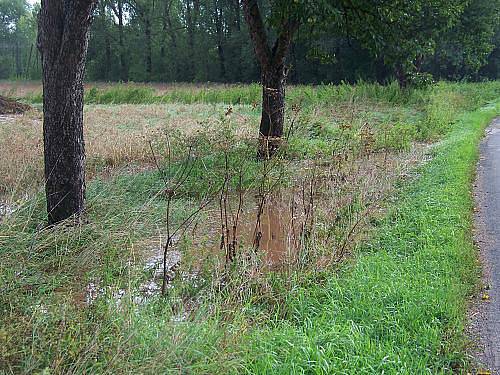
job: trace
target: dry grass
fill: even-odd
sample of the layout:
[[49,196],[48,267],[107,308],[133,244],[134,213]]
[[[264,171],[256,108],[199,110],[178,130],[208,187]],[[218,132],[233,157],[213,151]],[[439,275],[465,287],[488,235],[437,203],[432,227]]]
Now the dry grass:
[[26,81],[19,82],[15,81],[0,81],[0,95],[11,97],[18,98],[24,97],[31,94],[40,93],[42,90],[42,86],[41,82],[33,81],[26,82]]
[[[87,175],[90,180],[97,175],[109,175],[122,168],[147,168],[152,166],[153,162],[149,148],[149,141],[156,138],[170,129],[178,129],[187,135],[218,125],[219,119],[228,108],[221,106],[199,104],[193,105],[170,105],[140,105],[86,106],[85,111],[85,134],[87,154]],[[41,113],[35,110],[20,116],[0,116],[0,200],[9,203],[39,190],[43,183],[43,146]],[[253,136],[256,120],[247,107],[242,106],[232,109],[235,113],[234,119],[238,124],[240,135],[246,137]]]
[[[196,90],[204,88],[215,88],[222,89],[226,87],[238,86],[233,84],[222,84],[200,83],[195,84],[183,83],[176,83],[172,84],[166,83],[138,83],[132,82],[124,84],[120,83],[120,84],[109,82],[90,82],[85,84],[85,89],[88,90],[95,87],[102,90],[113,88],[118,86],[126,88],[151,88],[155,90],[156,95],[162,95],[174,90],[185,89],[191,89]],[[17,98],[22,98],[40,94],[42,91],[42,84],[38,81],[0,81],[0,95],[2,95]]]

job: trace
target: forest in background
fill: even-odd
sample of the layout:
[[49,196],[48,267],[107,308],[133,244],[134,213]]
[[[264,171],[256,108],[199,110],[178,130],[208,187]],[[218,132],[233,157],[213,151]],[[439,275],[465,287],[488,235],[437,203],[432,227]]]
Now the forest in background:
[[[239,0],[102,0],[95,12],[87,61],[87,81],[181,82],[255,82],[260,80],[260,68],[255,56]],[[433,9],[422,10],[422,14],[414,17],[414,31],[427,29],[426,23],[431,22],[438,32],[430,38],[415,41],[408,69],[418,77],[454,80],[472,80],[497,79],[500,56],[500,30],[498,20],[499,0],[475,0],[468,3],[459,17],[434,18]],[[361,80],[384,82],[395,77],[395,65],[382,51],[370,48],[370,44],[349,30],[351,20],[345,18],[341,26],[319,27],[315,19],[311,19],[298,30],[297,37],[293,40],[287,60],[289,68],[288,83],[326,83],[353,82]],[[38,5],[32,6],[24,0],[0,0],[0,79],[30,79],[37,80],[41,78],[41,64],[36,42]],[[261,1],[263,12],[270,6],[267,1]],[[266,25],[271,36],[273,32],[271,25]]]

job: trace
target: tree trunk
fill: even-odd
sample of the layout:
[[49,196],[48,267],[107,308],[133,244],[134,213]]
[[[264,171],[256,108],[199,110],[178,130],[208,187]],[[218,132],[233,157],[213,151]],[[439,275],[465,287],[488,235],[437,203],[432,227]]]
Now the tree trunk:
[[405,89],[408,87],[408,83],[409,84],[407,75],[402,65],[401,64],[397,64],[395,67],[395,71],[394,71],[399,84],[399,86],[401,89]]
[[275,154],[281,143],[281,138],[283,134],[285,110],[285,76],[284,65],[277,67],[272,67],[268,70],[262,72],[263,97],[262,98],[262,113],[259,134],[260,132],[260,138],[259,156],[267,158]]
[[167,64],[166,59],[167,39],[168,27],[169,23],[168,20],[170,16],[170,4],[171,4],[170,0],[164,0],[164,4],[162,20],[162,37],[160,51],[160,59],[161,79],[166,82],[167,78]]
[[243,0],[243,8],[253,44],[255,53],[260,63],[262,75],[263,94],[262,113],[259,138],[260,142],[258,156],[268,158],[274,155],[280,146],[284,127],[285,101],[285,59],[289,49],[292,38],[300,25],[297,21],[286,19],[281,20],[278,36],[272,48],[270,47],[267,34],[257,0]]
[[109,32],[107,25],[106,9],[105,2],[101,1],[99,9],[100,14],[101,18],[104,36],[105,48],[105,56],[106,66],[104,67],[103,76],[104,80],[109,81],[110,79],[112,63],[111,52],[111,44]]
[[43,82],[43,123],[46,193],[48,218],[49,224],[55,224],[71,217],[78,219],[84,210],[85,186],[85,152],[83,134],[83,82],[90,24],[93,10],[98,0],[59,1],[53,0],[42,0],[39,21],[38,45],[42,58]]
[[191,0],[187,0],[186,5],[186,19],[188,39],[189,55],[190,56],[188,64],[188,79],[192,81],[196,76],[196,68],[195,39],[194,20],[193,10],[191,7]]
[[233,0],[232,2],[234,10],[235,16],[234,14],[234,19],[237,31],[241,31],[241,24],[240,5],[240,0]]
[[233,44],[232,48],[235,52],[236,60],[236,74],[235,76],[237,81],[242,81],[242,71],[243,73],[242,64],[242,55],[241,32],[241,19],[240,4],[240,0],[232,0],[233,9],[234,15],[234,30],[232,30],[232,34],[237,40],[233,40]]
[[[167,44],[167,33],[170,37],[171,43],[171,55],[177,56],[178,50],[177,36],[172,24],[171,8],[172,4],[172,0],[165,0],[164,8],[163,23],[163,40],[160,54],[161,54],[162,63],[164,72],[168,71],[167,70],[166,54]],[[175,80],[178,80],[180,75],[179,69],[179,65],[176,59],[172,59],[170,63],[173,67],[174,75]]]
[[226,75],[225,58],[224,47],[223,45],[225,37],[223,27],[223,12],[217,0],[214,0],[214,15],[216,32],[217,42],[217,50],[219,59],[220,73],[220,79],[224,82],[226,79]]
[[123,4],[121,0],[118,0],[117,10],[114,9],[116,15],[118,19],[119,38],[120,58],[120,78],[122,82],[128,82],[128,68],[127,64],[125,47],[124,42],[124,33],[123,10]]
[[148,82],[150,82],[152,78],[152,50],[151,27],[151,23],[149,17],[149,15],[147,15],[144,22],[145,41],[146,47],[145,65],[146,67],[146,77]]
[[22,73],[21,60],[20,55],[19,38],[16,31],[15,51],[15,55],[16,73],[16,77],[19,78],[21,77]]
[[25,79],[29,79],[30,77],[30,70],[32,59],[33,48],[33,44],[31,44],[30,48],[29,57],[28,55],[28,60],[25,71]]
[[220,76],[221,79],[224,83],[226,80],[226,74],[225,61],[225,57],[224,50],[222,44],[219,43],[217,47],[218,54],[219,58]]

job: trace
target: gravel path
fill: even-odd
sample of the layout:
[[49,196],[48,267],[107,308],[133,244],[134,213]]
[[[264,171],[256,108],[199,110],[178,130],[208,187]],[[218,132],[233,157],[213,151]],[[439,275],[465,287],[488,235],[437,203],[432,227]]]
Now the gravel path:
[[496,118],[487,129],[486,136],[481,144],[481,151],[475,190],[476,209],[475,232],[475,241],[479,245],[484,277],[484,285],[478,301],[472,310],[471,330],[479,345],[476,349],[475,356],[478,362],[478,369],[483,369],[488,371],[478,371],[478,373],[488,373],[500,375],[500,118]]

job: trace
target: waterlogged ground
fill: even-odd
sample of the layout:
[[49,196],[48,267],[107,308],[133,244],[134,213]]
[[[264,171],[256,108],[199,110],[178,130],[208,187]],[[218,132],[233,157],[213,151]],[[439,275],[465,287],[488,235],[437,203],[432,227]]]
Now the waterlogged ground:
[[[317,141],[307,147],[324,148],[321,134],[330,135],[338,126],[342,134],[356,128],[365,150],[355,159],[349,156],[349,144],[355,138],[337,142],[347,150],[341,157],[349,160],[340,170],[333,168],[325,161],[320,165],[306,159],[288,162],[288,167],[294,169],[292,184],[276,193],[259,194],[256,186],[245,191],[240,212],[234,212],[240,198],[234,191],[230,198],[229,226],[233,226],[236,213],[238,217],[237,230],[230,235],[239,248],[257,247],[263,256],[258,263],[269,270],[293,267],[303,256],[299,251],[307,225],[320,227],[329,221],[332,215],[342,229],[337,233],[316,235],[315,241],[323,247],[337,246],[346,252],[364,230],[372,215],[376,215],[398,180],[410,174],[412,169],[426,158],[426,146],[408,143],[405,150],[392,150],[386,146],[375,150],[376,134],[403,121],[410,124],[420,118],[417,110],[383,104],[361,104],[346,103],[328,107],[321,106],[298,113],[291,113],[289,121],[303,133],[311,132]],[[260,109],[250,105],[202,104],[164,104],[126,105],[86,105],[85,110],[85,131],[87,155],[87,174],[91,192],[94,178],[101,184],[115,184],[116,178],[155,173],[157,167],[154,154],[151,146],[165,141],[165,135],[177,130],[186,139],[206,133],[216,132],[221,126],[231,126],[232,137],[253,141],[257,132]],[[35,109],[23,115],[3,117],[0,122],[0,178],[1,217],[7,217],[37,194],[41,195],[43,190],[41,120],[40,109]],[[193,275],[200,274],[199,259],[210,257],[217,259],[214,273],[223,272],[224,252],[220,244],[221,222],[219,204],[217,200],[206,208],[189,231],[191,239],[178,239],[168,251],[167,259],[169,278],[175,278],[175,272]],[[164,217],[159,223],[146,223],[151,229],[139,238],[136,245],[140,249],[142,260],[134,260],[139,271],[144,263],[144,273],[149,274],[138,287],[133,298],[138,301],[159,291],[163,275],[163,255],[165,243]],[[82,293],[76,292],[76,299],[88,303],[106,293],[99,277],[91,277]],[[164,203],[161,194],[147,198],[146,190],[135,199],[142,200],[143,210],[159,211]],[[317,267],[324,267],[346,255],[326,250],[317,260]],[[36,87],[29,85],[15,88],[17,95],[25,95]],[[123,195],[125,200],[133,187],[127,186],[115,196]],[[115,299],[121,299],[125,291],[120,288],[112,294]],[[315,190],[311,195],[309,181],[315,177]],[[345,218],[338,215],[339,211],[353,209]],[[355,209],[351,207],[360,204],[367,206]],[[303,153],[299,138],[298,150]],[[89,197],[90,206],[94,197]]]
[[[0,119],[0,239],[1,283],[0,354],[11,367],[20,371],[99,372],[105,367],[125,373],[147,368],[146,372],[187,371],[197,373],[232,372],[236,369],[248,372],[265,357],[249,358],[239,351],[253,335],[264,334],[275,326],[288,325],[291,337],[276,332],[276,340],[285,340],[265,350],[276,367],[287,349],[299,359],[302,338],[294,335],[295,329],[306,333],[318,323],[314,314],[324,306],[308,305],[308,298],[330,301],[336,317],[329,323],[342,324],[341,319],[349,319],[348,331],[318,332],[310,337],[324,339],[324,334],[348,335],[351,350],[359,345],[373,346],[374,341],[364,341],[363,329],[380,329],[381,320],[369,318],[371,306],[382,304],[393,289],[377,290],[380,280],[394,273],[383,264],[351,290],[343,291],[343,277],[331,279],[344,264],[356,264],[357,247],[373,236],[401,187],[411,185],[434,153],[434,144],[453,122],[457,97],[463,106],[462,89],[419,93],[411,100],[396,91],[367,86],[350,90],[346,85],[334,93],[344,90],[347,97],[300,106],[296,100],[287,112],[287,126],[293,130],[276,165],[255,160],[260,107],[253,104],[241,105],[194,103],[85,105],[87,152],[87,207],[84,226],[49,228],[45,227],[40,110]],[[336,300],[354,301],[367,285],[371,303],[339,311]],[[18,86],[18,97],[38,88]],[[183,227],[177,228],[204,203],[208,203]],[[364,322],[365,314],[372,323],[354,327],[356,321]],[[167,288],[165,299],[159,297],[164,280]],[[343,369],[356,367],[346,359]],[[386,334],[400,331],[405,322]],[[314,321],[306,330],[300,324]]]

